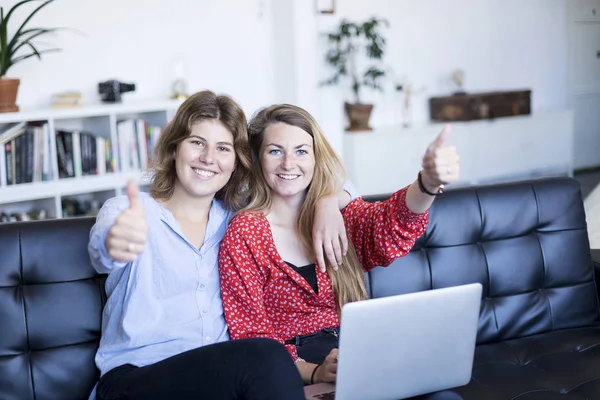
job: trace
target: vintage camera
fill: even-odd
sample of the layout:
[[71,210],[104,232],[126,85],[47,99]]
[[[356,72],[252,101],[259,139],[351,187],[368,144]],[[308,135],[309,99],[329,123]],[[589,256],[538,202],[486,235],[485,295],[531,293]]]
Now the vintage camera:
[[126,83],[115,80],[108,80],[110,81],[101,82],[99,83],[98,90],[102,101],[105,102],[116,103],[121,102],[122,98],[122,94],[128,92],[135,91],[135,84]]

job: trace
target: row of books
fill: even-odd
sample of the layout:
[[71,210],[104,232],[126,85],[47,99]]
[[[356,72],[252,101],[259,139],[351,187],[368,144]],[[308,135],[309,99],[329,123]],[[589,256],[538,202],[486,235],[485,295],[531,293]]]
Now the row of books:
[[[140,119],[130,119],[118,122],[115,143],[106,137],[84,130],[73,130],[57,129],[54,133],[56,150],[58,178],[69,178],[135,170],[143,170],[148,169],[160,131],[160,126],[153,126]],[[14,125],[0,133],[0,186],[14,185],[24,183],[49,181],[55,179],[51,152],[52,144],[51,137],[52,133],[47,122],[39,123],[22,123]]]
[[91,132],[81,131],[76,131],[56,130],[56,141],[58,168],[58,172],[59,178],[63,178],[80,177],[86,175],[95,175],[104,174],[108,172],[115,172],[116,169],[110,141],[100,136],[94,136]]
[[30,124],[20,123],[4,131],[0,136],[0,185],[2,186],[22,183],[44,181],[52,179],[52,169],[50,151],[51,146],[50,137],[50,131],[47,123],[39,124]]
[[118,144],[117,149],[118,157],[120,161],[120,171],[124,172],[132,170],[143,170],[147,169],[152,158],[156,144],[161,131],[160,127],[147,124],[143,119],[129,119],[117,122],[117,140]]

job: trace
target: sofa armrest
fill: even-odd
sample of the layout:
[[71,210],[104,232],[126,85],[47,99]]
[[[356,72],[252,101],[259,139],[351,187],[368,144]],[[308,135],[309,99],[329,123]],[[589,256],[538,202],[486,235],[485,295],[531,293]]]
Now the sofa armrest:
[[591,252],[592,262],[594,269],[596,286],[600,295],[600,249],[592,249]]

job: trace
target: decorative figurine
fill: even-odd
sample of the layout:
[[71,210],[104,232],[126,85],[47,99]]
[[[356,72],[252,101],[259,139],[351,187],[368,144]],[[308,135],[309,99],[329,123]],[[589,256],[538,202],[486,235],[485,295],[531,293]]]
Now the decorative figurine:
[[185,78],[185,62],[181,59],[177,59],[174,64],[174,74],[175,78],[171,86],[172,93],[171,98],[177,100],[184,100],[189,97],[188,90],[188,84]]
[[457,89],[453,94],[454,95],[465,95],[466,93],[463,89],[463,87],[465,79],[465,74],[463,70],[459,69],[453,72],[451,76],[451,79]]
[[408,83],[407,77],[402,78],[402,83],[396,85],[396,91],[405,93],[404,94],[402,112],[402,128],[409,128],[412,123],[412,97],[425,91],[425,87],[415,90],[412,84]]

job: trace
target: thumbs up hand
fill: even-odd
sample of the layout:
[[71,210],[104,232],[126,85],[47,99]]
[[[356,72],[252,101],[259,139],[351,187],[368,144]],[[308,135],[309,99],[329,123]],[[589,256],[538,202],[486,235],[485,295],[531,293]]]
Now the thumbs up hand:
[[451,125],[446,125],[442,131],[432,143],[428,147],[422,161],[422,179],[424,184],[430,191],[435,192],[439,186],[454,182],[459,179],[460,169],[460,158],[457,153],[455,146],[451,146],[444,143],[451,133]]
[[143,207],[139,196],[140,194],[138,185],[134,180],[127,183],[126,192],[129,199],[129,207],[122,212],[117,218],[114,224],[109,230],[106,241],[106,247],[109,255],[116,261],[129,262],[133,262],[137,257],[144,250],[147,239],[148,228]]

